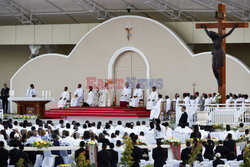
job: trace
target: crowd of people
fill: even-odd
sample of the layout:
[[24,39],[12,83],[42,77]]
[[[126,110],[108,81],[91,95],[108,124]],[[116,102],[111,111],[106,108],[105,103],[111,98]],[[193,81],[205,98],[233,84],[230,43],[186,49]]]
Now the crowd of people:
[[[0,166],[6,166],[8,158],[10,159],[9,164],[14,166],[22,156],[25,166],[31,163],[35,164],[36,154],[42,154],[42,152],[23,151],[24,146],[32,146],[35,141],[44,140],[52,142],[53,146],[81,146],[75,153],[76,158],[82,151],[86,152],[85,144],[90,141],[93,141],[103,148],[97,154],[97,161],[99,161],[101,166],[109,167],[110,166],[117,166],[121,161],[122,152],[124,151],[123,144],[124,137],[131,137],[134,148],[132,154],[134,162],[134,166],[139,166],[140,160],[143,159],[147,159],[145,155],[151,152],[152,160],[153,158],[156,166],[163,166],[168,158],[167,150],[161,147],[161,141],[165,140],[168,138],[175,138],[177,134],[182,132],[190,134],[187,139],[193,138],[192,144],[188,141],[181,154],[182,164],[187,163],[193,149],[198,143],[199,139],[205,139],[208,141],[201,144],[205,150],[203,155],[202,151],[198,157],[197,155],[197,160],[201,161],[205,159],[213,160],[214,156],[218,157],[215,163],[220,163],[221,161],[220,157],[230,160],[242,160],[243,158],[242,154],[237,156],[235,146],[234,138],[239,138],[243,135],[249,138],[249,129],[245,128],[244,124],[240,123],[240,128],[235,132],[231,130],[228,124],[226,128],[224,141],[219,141],[219,145],[215,147],[215,145],[210,136],[210,132],[204,130],[204,128],[196,125],[192,129],[184,125],[178,126],[174,129],[170,128],[167,122],[161,123],[158,118],[147,126],[145,121],[137,121],[135,124],[131,122],[127,122],[124,124],[119,120],[115,126],[112,121],[110,121],[104,124],[101,122],[91,122],[87,120],[83,124],[79,122],[73,121],[69,123],[63,120],[60,120],[58,125],[54,125],[52,121],[48,120],[47,122],[37,119],[35,125],[27,121],[19,122],[10,120],[6,121],[0,120],[0,155],[4,154],[10,156],[0,156]],[[141,149],[136,145],[139,141],[148,145],[158,145],[154,150]],[[63,163],[63,159],[62,159],[59,151],[52,151],[52,154],[57,155],[56,162],[58,164]],[[13,147],[8,154],[4,148]]]

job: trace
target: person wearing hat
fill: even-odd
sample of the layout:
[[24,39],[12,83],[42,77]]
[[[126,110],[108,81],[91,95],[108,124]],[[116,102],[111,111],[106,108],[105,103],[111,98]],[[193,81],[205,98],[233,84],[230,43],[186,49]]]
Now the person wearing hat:
[[213,167],[217,167],[217,165],[222,164],[222,165],[226,163],[224,161],[220,159],[221,155],[220,153],[216,153],[215,158],[215,160],[213,162]]

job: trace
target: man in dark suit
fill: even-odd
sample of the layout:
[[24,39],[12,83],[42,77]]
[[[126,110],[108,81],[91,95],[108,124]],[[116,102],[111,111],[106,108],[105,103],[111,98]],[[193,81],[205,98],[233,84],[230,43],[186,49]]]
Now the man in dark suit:
[[135,148],[133,148],[131,156],[133,157],[133,159],[134,163],[133,163],[132,167],[140,167],[139,162],[140,164],[140,159],[142,159],[142,150],[138,147],[134,145],[136,145],[136,141],[137,140],[133,139],[133,147]]
[[237,158],[236,153],[236,143],[233,139],[232,141],[232,135],[230,132],[227,136],[226,140],[224,141],[224,145],[227,150],[227,160],[233,160]]
[[220,153],[216,153],[215,157],[217,158],[213,161],[213,167],[217,167],[217,165],[222,164],[222,165],[226,163],[224,161],[219,158],[221,157]]
[[8,161],[7,163],[8,159],[8,151],[4,149],[4,142],[2,141],[0,141],[0,166],[3,167],[7,167],[8,165]]
[[10,160],[9,165],[16,165],[17,161],[18,163],[17,154],[19,151],[16,147],[17,147],[17,143],[14,143],[13,146],[14,148],[13,149],[9,151],[9,156]]
[[109,147],[111,148],[107,151],[109,151],[111,155],[111,167],[117,167],[118,159],[118,152],[114,150],[114,144],[112,143],[110,143]]
[[84,148],[85,146],[85,142],[83,141],[81,141],[79,145],[81,147],[79,149],[75,151],[75,158],[78,158],[81,153],[86,153],[84,154],[87,160],[89,159],[89,155],[88,151]]
[[161,140],[157,140],[157,147],[153,149],[152,158],[153,156],[154,162],[154,167],[163,167],[163,166],[166,162],[168,154],[167,155],[167,150],[161,147]]
[[97,159],[98,167],[111,167],[111,155],[109,151],[105,149],[107,148],[107,146],[104,142],[102,145],[102,150],[98,152],[97,157]]
[[28,165],[30,161],[29,158],[28,154],[25,152],[23,152],[24,148],[23,144],[22,146],[21,144],[19,147],[19,153],[18,151],[16,155],[17,159],[17,164],[18,162],[21,158],[22,158],[24,162],[23,163],[23,167],[27,167],[30,165]]
[[181,109],[183,113],[182,114],[180,120],[179,118],[179,122],[178,126],[188,126],[189,125],[187,121],[188,120],[188,116],[186,112],[186,107],[184,106],[182,106],[182,109]]
[[1,92],[1,96],[3,108],[4,113],[7,113],[8,111],[8,102],[9,92],[9,88],[8,88],[6,83],[4,83],[4,88],[2,88]]
[[228,151],[227,150],[225,146],[223,145],[223,141],[221,140],[219,140],[219,144],[220,145],[216,146],[215,152],[214,150],[215,154],[218,153],[220,153],[221,154],[221,158],[226,158],[227,156]]
[[191,152],[191,146],[190,148],[191,145],[189,141],[187,141],[186,144],[186,148],[182,150],[181,155],[181,161],[182,159],[183,163],[188,164],[189,158],[190,160]]

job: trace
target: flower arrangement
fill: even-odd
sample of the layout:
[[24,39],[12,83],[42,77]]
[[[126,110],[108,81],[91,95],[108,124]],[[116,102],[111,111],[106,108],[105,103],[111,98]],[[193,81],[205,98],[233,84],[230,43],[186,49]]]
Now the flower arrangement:
[[[189,138],[191,139],[186,139],[186,141],[189,141],[192,145],[193,143],[194,138]],[[201,140],[198,138],[195,139],[199,142],[203,142],[205,140]]]
[[8,119],[8,114],[3,114],[3,119]]
[[225,130],[225,126],[224,128],[223,124],[216,124],[212,125],[213,130],[214,129]]
[[243,154],[244,160],[244,161],[241,165],[241,167],[249,167],[250,165],[250,145],[249,144],[245,146]]
[[52,146],[52,143],[44,140],[39,140],[41,141],[36,141],[33,143],[33,147],[38,147],[36,148],[40,149],[44,147],[47,148]]
[[143,142],[139,139],[137,139],[136,144],[137,145],[147,145],[147,144]]
[[[69,166],[74,167],[88,167],[89,165],[89,160],[86,159],[85,152],[81,153],[76,159],[75,157],[75,163],[73,163]],[[64,167],[63,165],[62,167]]]
[[121,161],[121,165],[124,167],[130,167],[132,166],[134,162],[133,163],[133,158],[131,154],[132,154],[133,147],[132,140],[130,137],[125,137],[124,142],[125,144],[124,149],[125,149],[123,153],[122,154]]
[[180,145],[181,143],[181,141],[179,139],[175,138],[167,138],[166,140],[162,142],[162,144],[171,145]]
[[87,146],[98,146],[98,144],[93,140],[91,140],[87,142],[86,145]]
[[15,114],[14,116],[13,114],[13,119],[38,119],[39,117],[39,115],[23,115]]

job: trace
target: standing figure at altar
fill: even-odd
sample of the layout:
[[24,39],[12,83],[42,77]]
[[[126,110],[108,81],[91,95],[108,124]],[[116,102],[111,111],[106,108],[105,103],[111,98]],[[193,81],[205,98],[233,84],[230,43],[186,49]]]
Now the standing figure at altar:
[[81,89],[81,84],[78,84],[78,86],[74,93],[74,96],[71,101],[71,106],[80,106],[80,103],[84,97],[83,98],[84,92],[82,88]]
[[129,84],[130,83],[126,82],[124,87],[121,93],[120,102],[120,106],[127,106],[129,103],[131,96],[131,87],[130,89]]
[[62,93],[58,102],[58,108],[65,108],[65,106],[67,102],[68,100],[69,102],[69,97],[70,99],[69,94],[68,87],[65,87],[63,92]]
[[158,99],[158,92],[156,92],[156,87],[154,87],[153,86],[152,91],[148,98],[147,105],[147,110],[151,110],[156,104]]
[[28,98],[32,98],[37,97],[37,92],[34,86],[34,84],[30,84],[30,88],[28,88],[26,95]]
[[100,95],[98,105],[98,106],[102,106],[103,107],[107,106],[108,98],[108,83],[105,83],[104,87],[100,89],[102,90],[99,91]]
[[86,102],[84,102],[82,106],[97,106],[98,103],[97,98],[97,94],[93,91],[93,87],[91,86],[89,86],[89,91],[88,96]]
[[140,84],[137,84],[136,87],[135,91],[133,92],[133,96],[130,101],[129,104],[130,107],[138,107],[139,105],[139,101],[143,100],[143,91],[144,90],[140,89]]

